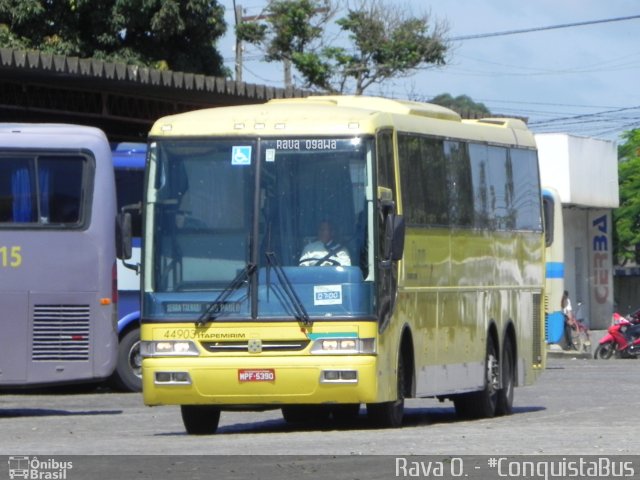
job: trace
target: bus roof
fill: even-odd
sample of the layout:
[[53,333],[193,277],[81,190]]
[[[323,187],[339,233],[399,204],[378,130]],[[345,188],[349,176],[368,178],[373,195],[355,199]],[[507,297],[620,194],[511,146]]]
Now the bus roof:
[[22,148],[27,149],[56,148],[100,150],[100,155],[104,154],[105,147],[108,143],[105,133],[98,128],[80,125],[65,124],[29,123],[0,123],[0,148]]
[[469,120],[462,120],[457,113],[440,106],[427,103],[362,96],[311,96],[304,98],[272,100],[264,104],[214,108],[194,111],[161,118],[155,123],[150,132],[150,137],[179,137],[184,136],[201,137],[214,135],[229,136],[254,136],[345,135],[374,134],[378,129],[394,127],[401,131],[484,142],[535,147],[534,137],[521,120],[500,118]]
[[145,143],[122,142],[111,144],[113,164],[115,169],[122,168],[143,169],[145,165],[147,147]]

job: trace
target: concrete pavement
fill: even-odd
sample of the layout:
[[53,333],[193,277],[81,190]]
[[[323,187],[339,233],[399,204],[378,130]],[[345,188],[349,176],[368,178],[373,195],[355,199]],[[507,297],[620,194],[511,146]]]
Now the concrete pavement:
[[590,347],[585,352],[578,352],[574,350],[563,350],[560,344],[547,344],[547,356],[555,358],[592,358],[599,341],[607,334],[607,330],[591,330],[589,331],[591,343]]

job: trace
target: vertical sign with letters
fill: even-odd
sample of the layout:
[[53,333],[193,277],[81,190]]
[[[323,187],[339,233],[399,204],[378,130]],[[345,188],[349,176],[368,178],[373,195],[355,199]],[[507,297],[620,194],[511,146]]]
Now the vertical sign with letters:
[[609,324],[613,308],[612,248],[611,212],[602,210],[591,210],[588,215],[590,243],[590,260],[589,264],[591,297],[590,328],[606,328]]

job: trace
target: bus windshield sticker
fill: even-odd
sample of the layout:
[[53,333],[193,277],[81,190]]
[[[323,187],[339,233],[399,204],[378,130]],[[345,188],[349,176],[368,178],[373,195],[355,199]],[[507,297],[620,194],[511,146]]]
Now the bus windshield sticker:
[[[165,312],[171,314],[199,314],[203,312],[208,304],[200,302],[164,302],[163,304]],[[218,302],[212,309],[212,313],[240,313],[242,308],[242,302],[228,302]]]
[[272,148],[268,148],[270,149],[266,149],[265,156],[266,163],[267,162],[274,162],[275,160],[275,156],[276,150]]
[[339,140],[335,139],[294,139],[288,140],[282,139],[284,140],[276,140],[276,150],[293,151],[305,151],[328,150],[337,150]]
[[232,165],[251,165],[251,156],[252,146],[232,146]]
[[314,286],[314,305],[340,305],[343,303],[342,296],[342,285],[322,285],[320,286]]

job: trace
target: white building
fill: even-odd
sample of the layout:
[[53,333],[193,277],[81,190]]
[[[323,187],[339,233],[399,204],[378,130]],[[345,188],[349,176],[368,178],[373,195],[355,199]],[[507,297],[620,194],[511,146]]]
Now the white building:
[[564,273],[565,289],[569,291],[576,317],[585,321],[591,329],[603,329],[609,326],[614,306],[613,280],[612,209],[619,206],[617,147],[616,142],[558,133],[535,135],[539,154],[541,182],[544,187],[551,187],[558,191],[563,207],[564,242],[565,258]]

